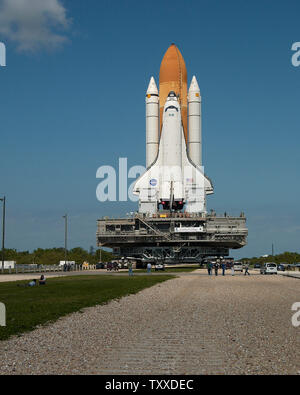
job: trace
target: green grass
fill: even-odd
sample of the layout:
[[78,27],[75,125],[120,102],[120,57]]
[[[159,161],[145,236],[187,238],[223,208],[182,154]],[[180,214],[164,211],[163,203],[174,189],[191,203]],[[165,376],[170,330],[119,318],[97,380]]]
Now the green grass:
[[175,277],[166,275],[162,276],[145,276],[127,277],[115,275],[109,276],[90,275],[88,276],[82,276],[64,277],[48,279],[46,286],[26,287],[18,287],[17,284],[25,284],[29,281],[5,282],[0,284],[0,301],[6,305],[7,318],[6,327],[0,327],[0,340],[8,339],[10,336],[33,330],[36,326],[57,320],[58,318],[76,311],[80,311],[83,308],[105,303],[113,299],[121,298],[123,296],[136,293],[143,289]]

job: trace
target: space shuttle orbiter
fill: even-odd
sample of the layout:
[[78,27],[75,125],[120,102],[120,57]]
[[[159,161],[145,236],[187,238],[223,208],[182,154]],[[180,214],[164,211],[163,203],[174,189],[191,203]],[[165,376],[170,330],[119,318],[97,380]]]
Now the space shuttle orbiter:
[[139,196],[139,212],[149,214],[156,214],[160,209],[174,211],[184,211],[190,213],[199,213],[206,212],[206,195],[213,193],[212,183],[205,175],[202,165],[201,120],[201,98],[200,91],[195,75],[192,79],[188,93],[187,91],[187,72],[183,58],[177,47],[173,43],[167,51],[161,63],[159,85],[159,92],[154,79],[151,77],[146,96],[146,172],[137,179],[132,192]]

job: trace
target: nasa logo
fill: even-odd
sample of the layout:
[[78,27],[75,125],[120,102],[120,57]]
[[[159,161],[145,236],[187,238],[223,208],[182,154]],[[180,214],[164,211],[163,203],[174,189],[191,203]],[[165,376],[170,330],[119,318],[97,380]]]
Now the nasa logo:
[[155,179],[151,179],[150,182],[151,187],[152,186],[156,186],[157,184],[157,180]]

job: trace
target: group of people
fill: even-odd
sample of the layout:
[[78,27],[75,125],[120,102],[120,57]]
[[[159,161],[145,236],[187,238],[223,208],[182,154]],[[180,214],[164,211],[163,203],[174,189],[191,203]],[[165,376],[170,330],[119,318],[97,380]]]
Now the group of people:
[[222,269],[222,274],[224,277],[226,269],[226,264],[223,260],[220,264],[218,261],[214,262],[208,261],[207,264],[208,275],[212,275],[214,269],[215,275],[216,276],[218,276],[218,273],[219,269]]
[[70,263],[64,263],[63,268],[63,270],[64,272],[71,271],[72,267]]
[[46,279],[45,275],[42,274],[40,277],[40,279],[38,280],[35,279],[30,281],[28,285],[29,286],[33,286],[37,285],[37,280],[40,286],[41,285],[46,285]]
[[[208,261],[206,265],[207,266],[208,274],[209,275],[211,276],[213,273],[213,269],[215,273],[215,276],[218,276],[218,272],[220,268],[222,271],[222,275],[225,276],[225,274],[227,266],[226,262],[223,260],[221,260],[221,262],[217,260],[217,261],[214,262]],[[249,265],[245,263],[244,268],[245,270],[244,275],[250,275],[249,270]],[[231,273],[232,276],[234,276],[235,272],[234,268],[234,264],[233,261],[230,265]]]
[[[133,274],[133,265],[131,261],[129,261],[128,264],[128,272],[129,276],[132,276]],[[147,267],[147,273],[150,274],[152,270],[152,265],[151,263],[147,263],[146,269]]]
[[107,271],[119,271],[119,266],[118,262],[108,262],[107,265]]
[[35,279],[31,280],[29,283],[23,284],[18,284],[18,286],[29,287],[33,287],[37,285],[37,284],[42,285],[46,285],[46,279],[45,275],[41,274],[43,275],[41,275],[39,280]]

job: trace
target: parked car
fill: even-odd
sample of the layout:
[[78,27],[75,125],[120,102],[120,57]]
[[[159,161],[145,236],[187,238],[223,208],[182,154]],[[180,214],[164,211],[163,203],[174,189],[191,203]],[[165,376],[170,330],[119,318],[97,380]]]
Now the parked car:
[[96,265],[96,269],[104,269],[105,267],[105,263],[101,262],[98,262]]
[[156,263],[155,266],[155,271],[159,271],[160,270],[165,271],[165,265],[162,263]]
[[290,265],[286,262],[280,262],[279,264],[284,266],[286,268]]
[[258,264],[254,264],[254,269],[260,269],[261,268],[261,264],[256,263]]
[[271,262],[270,263],[266,263],[261,267],[260,272],[262,274],[277,274],[277,265],[275,263]]
[[300,268],[300,262],[295,262],[294,265],[294,267]]
[[243,272],[243,266],[241,262],[234,262],[234,266],[232,267],[234,267],[234,271],[238,271]]
[[277,267],[277,270],[280,271],[285,271],[285,266],[283,264],[279,264]]

